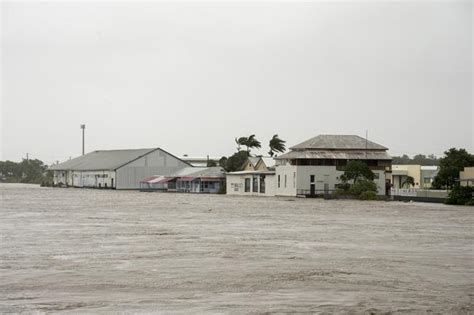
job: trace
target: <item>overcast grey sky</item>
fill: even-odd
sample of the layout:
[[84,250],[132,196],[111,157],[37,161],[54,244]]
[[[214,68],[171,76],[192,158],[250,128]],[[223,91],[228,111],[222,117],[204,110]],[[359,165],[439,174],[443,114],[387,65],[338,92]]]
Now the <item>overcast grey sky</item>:
[[189,3],[173,4],[161,2],[127,3],[102,2],[52,3],[29,2],[20,3],[2,2],[2,47],[1,80],[2,84],[1,159],[19,160],[28,153],[49,163],[81,154],[81,122],[86,124],[86,150],[152,147],[161,147],[177,155],[218,156],[231,154],[235,150],[234,137],[255,133],[265,146],[261,152],[265,154],[267,141],[276,132],[291,146],[319,134],[357,134],[363,136],[368,128],[370,139],[390,148],[391,154],[440,153],[450,147],[463,147],[474,152],[473,127],[473,33],[471,1],[455,2],[368,2],[262,3]]

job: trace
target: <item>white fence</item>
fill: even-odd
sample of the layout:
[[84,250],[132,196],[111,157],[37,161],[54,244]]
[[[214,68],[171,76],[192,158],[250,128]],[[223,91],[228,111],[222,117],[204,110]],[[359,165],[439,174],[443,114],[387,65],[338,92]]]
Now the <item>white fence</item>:
[[408,189],[404,189],[392,188],[391,191],[391,195],[393,196],[412,197],[433,198],[447,198],[448,196],[448,191],[446,190],[439,190],[417,189],[413,189],[415,188]]

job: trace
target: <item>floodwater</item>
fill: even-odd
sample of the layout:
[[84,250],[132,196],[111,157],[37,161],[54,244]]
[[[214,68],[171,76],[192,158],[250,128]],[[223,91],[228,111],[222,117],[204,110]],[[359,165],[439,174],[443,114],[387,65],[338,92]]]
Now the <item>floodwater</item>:
[[474,314],[474,208],[432,204],[389,202],[329,201],[310,199],[241,197],[209,195],[175,194],[79,189],[42,188],[31,185],[3,184],[1,190],[0,225],[0,313],[16,312],[54,312],[95,313],[99,312],[230,313],[300,312],[328,314],[333,313],[361,313],[374,314],[421,313]]

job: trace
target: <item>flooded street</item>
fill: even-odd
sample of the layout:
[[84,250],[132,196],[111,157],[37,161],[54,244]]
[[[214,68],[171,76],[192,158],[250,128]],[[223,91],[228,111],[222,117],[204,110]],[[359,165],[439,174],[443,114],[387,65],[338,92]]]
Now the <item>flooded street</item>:
[[423,312],[473,314],[474,310],[474,208],[418,203],[338,201],[311,199],[237,197],[214,195],[173,194],[79,189],[52,189],[29,185],[3,184],[1,188],[0,231],[0,312],[126,312],[245,313],[279,312],[344,313],[350,312],[383,313],[418,313]]

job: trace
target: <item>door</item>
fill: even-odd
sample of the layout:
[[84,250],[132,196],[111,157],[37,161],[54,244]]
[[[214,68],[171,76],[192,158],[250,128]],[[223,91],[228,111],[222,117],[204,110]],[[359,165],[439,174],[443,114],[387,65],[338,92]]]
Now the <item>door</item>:
[[114,180],[115,179],[111,178],[111,188],[114,188]]
[[311,183],[310,186],[310,195],[313,196],[315,195],[315,183]]

